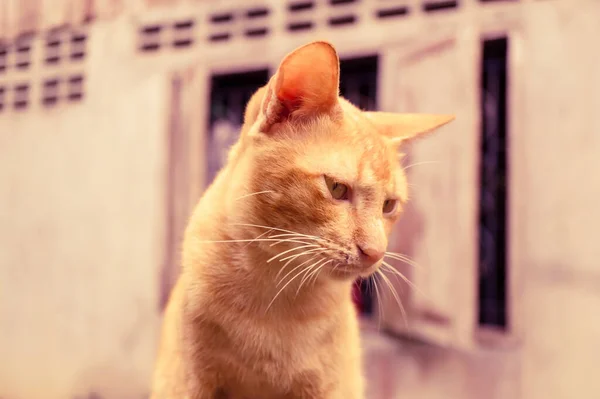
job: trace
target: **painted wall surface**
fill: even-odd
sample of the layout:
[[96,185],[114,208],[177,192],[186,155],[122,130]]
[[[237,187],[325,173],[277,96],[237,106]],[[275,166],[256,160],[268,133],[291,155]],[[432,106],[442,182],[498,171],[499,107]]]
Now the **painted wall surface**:
[[0,362],[0,397],[19,399],[87,397],[92,390],[107,398],[141,398],[146,390],[154,356],[159,324],[158,300],[159,268],[164,259],[165,101],[168,87],[164,75],[122,67],[132,62],[118,48],[129,49],[124,35],[117,28],[98,25],[93,32],[88,54],[84,100],[70,105],[63,99],[53,108],[42,108],[39,96],[32,96],[30,108],[22,111],[6,110],[0,116]]
[[597,377],[597,355],[600,351],[600,235],[597,230],[600,223],[600,114],[600,53],[593,51],[600,33],[598,22],[600,4],[591,2],[574,7],[567,5],[540,4],[528,15],[522,54],[526,72],[526,115],[522,137],[513,138],[521,149],[515,167],[519,167],[519,196],[513,207],[518,207],[520,217],[516,227],[519,234],[518,261],[522,271],[523,286],[517,297],[523,319],[523,398],[551,398],[600,397],[600,382]]

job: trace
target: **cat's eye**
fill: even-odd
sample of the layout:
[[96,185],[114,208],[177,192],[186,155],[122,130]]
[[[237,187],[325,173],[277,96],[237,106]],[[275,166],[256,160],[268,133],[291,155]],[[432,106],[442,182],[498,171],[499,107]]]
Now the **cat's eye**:
[[384,201],[383,208],[383,213],[387,215],[391,214],[396,210],[397,206],[397,200],[393,199],[388,199]]
[[337,200],[349,200],[349,191],[350,191],[348,186],[342,183],[336,181],[328,177],[325,177],[325,181],[330,192],[333,198]]

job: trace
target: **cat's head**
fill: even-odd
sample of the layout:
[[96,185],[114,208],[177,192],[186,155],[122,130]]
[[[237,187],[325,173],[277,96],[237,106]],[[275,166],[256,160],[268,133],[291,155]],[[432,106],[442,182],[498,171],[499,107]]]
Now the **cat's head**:
[[296,50],[285,58],[268,84],[257,92],[249,102],[239,148],[233,151],[239,154],[245,190],[238,217],[248,228],[252,225],[272,227],[271,231],[256,226],[255,234],[269,240],[284,239],[289,240],[270,246],[277,241],[262,241],[273,255],[289,251],[273,260],[268,267],[281,267],[288,264],[321,267],[320,271],[331,276],[352,278],[371,274],[376,270],[385,254],[390,232],[402,213],[407,197],[407,180],[399,161],[398,147],[401,143],[431,131],[451,121],[454,117],[446,115],[417,115],[363,112],[339,96],[339,60],[335,49],[326,42],[314,42]]

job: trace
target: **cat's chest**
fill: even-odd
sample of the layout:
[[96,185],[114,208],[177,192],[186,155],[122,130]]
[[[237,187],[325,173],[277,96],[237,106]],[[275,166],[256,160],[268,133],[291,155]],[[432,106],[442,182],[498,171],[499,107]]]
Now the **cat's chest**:
[[231,349],[241,360],[255,364],[274,364],[287,363],[292,361],[299,365],[311,360],[314,356],[316,351],[331,343],[339,327],[330,321],[325,320],[302,324],[298,323],[263,323],[252,320],[237,320],[237,329],[231,330],[230,337]]
[[255,397],[259,394],[265,398],[282,398],[282,393],[291,391],[307,373],[311,375],[311,382],[316,383],[324,371],[334,366],[328,360],[331,356],[332,350],[327,348],[333,343],[336,329],[328,323],[307,328],[283,328],[275,326],[266,326],[253,323],[248,324],[241,322],[239,331],[247,332],[231,338],[227,364],[231,366],[227,369],[225,377],[229,390],[244,396],[239,397]]

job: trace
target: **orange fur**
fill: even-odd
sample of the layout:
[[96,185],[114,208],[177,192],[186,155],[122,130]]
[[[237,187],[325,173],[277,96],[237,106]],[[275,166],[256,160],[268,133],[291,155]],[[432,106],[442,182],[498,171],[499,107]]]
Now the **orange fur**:
[[[231,150],[228,162],[201,199],[190,220],[184,239],[182,272],[166,310],[152,390],[152,399],[277,399],[281,398],[350,399],[363,397],[357,316],[349,294],[355,277],[373,274],[380,262],[365,263],[364,254],[381,253],[387,245],[387,238],[402,208],[387,215],[382,214],[382,203],[389,198],[406,199],[406,178],[397,161],[394,138],[407,139],[445,123],[447,118],[421,118],[421,124],[400,124],[395,135],[388,115],[362,112],[338,96],[339,62],[335,49],[325,42],[314,42],[298,49],[286,57],[267,86],[259,90],[249,102],[240,139]],[[325,182],[324,174],[351,188],[348,201],[334,200]],[[314,252],[281,262],[283,252],[293,256],[311,248]],[[311,256],[322,266],[308,277]],[[294,239],[286,242],[251,240],[274,237]],[[311,236],[282,236],[285,230]],[[300,272],[289,274],[296,267]]]

